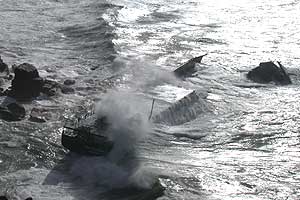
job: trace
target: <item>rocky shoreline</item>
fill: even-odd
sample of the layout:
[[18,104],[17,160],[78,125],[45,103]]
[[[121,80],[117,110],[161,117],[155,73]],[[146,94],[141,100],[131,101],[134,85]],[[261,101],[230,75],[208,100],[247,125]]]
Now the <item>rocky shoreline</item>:
[[[39,73],[36,67],[31,64],[25,63],[18,65],[14,65],[9,69],[8,65],[4,63],[0,56],[0,73],[4,74],[1,79],[2,84],[0,86],[0,96],[5,96],[6,98],[4,102],[0,106],[0,118],[7,121],[18,121],[24,119],[26,115],[25,109],[21,104],[25,102],[30,102],[35,99],[42,95],[49,97],[55,96],[61,93],[64,94],[73,94],[76,90],[71,86],[75,84],[75,80],[69,79],[66,80],[62,83],[52,80],[46,78],[40,77]],[[35,108],[31,108],[29,120],[35,122],[46,122],[47,118],[47,110],[42,108],[41,109]],[[7,88],[1,88],[6,82],[10,82],[10,86]]]

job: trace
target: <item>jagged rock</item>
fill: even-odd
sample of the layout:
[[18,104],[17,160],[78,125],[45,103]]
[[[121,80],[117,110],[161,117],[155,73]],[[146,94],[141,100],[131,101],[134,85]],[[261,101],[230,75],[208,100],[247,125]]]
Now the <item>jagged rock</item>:
[[19,104],[17,103],[11,103],[4,107],[0,106],[0,117],[5,120],[8,121],[17,121],[21,120],[25,117],[26,113],[25,108]]
[[1,74],[3,72],[9,72],[9,69],[7,64],[3,62],[2,58],[1,57],[0,55],[0,70]]
[[32,65],[27,63],[23,63],[23,64],[16,66],[14,70],[15,75],[13,80],[12,81],[11,89],[8,93],[8,95],[17,99],[24,100],[30,99],[36,97],[40,95],[41,87],[43,83],[43,79],[40,78],[37,69]]
[[282,63],[278,62],[279,66],[279,67],[272,62],[261,62],[258,67],[255,68],[248,72],[247,77],[249,79],[255,82],[260,83],[268,83],[273,81],[274,82],[277,84],[284,85],[290,84],[292,83],[290,78],[286,70],[281,64]]
[[29,120],[34,122],[43,123],[45,122],[51,118],[51,114],[48,111],[48,110],[41,108],[33,108],[31,111]]
[[75,80],[69,79],[68,79],[64,81],[64,85],[69,85],[67,86],[71,85],[74,85],[75,84]]
[[[32,64],[24,63],[20,65],[13,65],[13,70],[15,74],[13,81],[12,79],[11,87],[7,90],[0,94],[12,97],[18,100],[30,100],[33,98],[38,97],[41,92],[49,96],[53,96],[57,94],[60,89],[64,93],[73,93],[75,89],[65,86],[65,89],[62,85],[55,81],[41,78],[37,69]],[[71,81],[67,81],[67,85],[73,82]]]
[[202,55],[198,57],[193,58],[191,59],[183,65],[175,70],[174,69],[174,74],[179,77],[184,77],[192,75],[195,71],[196,72],[195,68],[195,64],[197,63],[201,63],[203,57],[207,55],[208,54],[203,54],[205,55]]
[[15,79],[20,79],[20,80],[24,79],[31,80],[35,78],[39,78],[39,74],[37,69],[36,67],[32,65],[27,63],[23,63],[23,64],[16,66],[14,70],[15,75]]

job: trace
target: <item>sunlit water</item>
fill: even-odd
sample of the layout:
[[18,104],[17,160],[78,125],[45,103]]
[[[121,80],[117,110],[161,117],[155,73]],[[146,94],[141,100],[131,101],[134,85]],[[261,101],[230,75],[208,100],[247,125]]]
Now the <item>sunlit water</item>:
[[[113,87],[138,95],[146,113],[150,111],[152,98],[157,98],[153,115],[158,115],[161,111],[195,89],[199,98],[196,102],[187,100],[184,111],[174,111],[176,120],[166,117],[161,124],[155,124],[148,136],[136,149],[139,163],[159,176],[166,189],[163,199],[300,199],[299,114],[299,103],[300,97],[298,69],[300,54],[299,50],[300,5],[299,1],[286,1],[272,0],[267,2],[246,0],[238,1],[165,1],[161,0],[151,1],[114,1],[100,2],[92,0],[84,1],[75,0],[65,1],[40,0],[36,1],[1,1],[0,18],[0,55],[9,64],[27,62],[35,63],[42,75],[62,82],[67,76],[76,79],[75,94],[63,95],[48,99],[42,98],[24,106],[29,110],[34,106],[49,108],[52,112],[52,118],[47,123],[41,124],[30,122],[26,119],[20,122],[12,123],[1,121],[0,150],[0,186],[3,191],[18,199],[31,195],[38,199],[112,199],[105,191],[123,185],[130,170],[121,168],[111,160],[83,158],[73,162],[68,169],[58,170],[60,160],[70,159],[60,144],[60,131],[65,119],[83,111],[92,106],[102,97],[108,86],[102,84],[102,80],[114,74],[120,74],[119,78],[114,80]],[[279,61],[295,75],[291,76],[294,85],[281,87],[271,84],[261,88],[247,87],[253,84],[245,78],[245,72],[262,62],[271,60]],[[203,63],[197,65],[198,71],[194,76],[185,80],[177,80],[170,72],[191,58],[205,53],[209,54],[203,58]],[[187,113],[197,113],[196,117]],[[173,120],[181,123],[172,124]]]

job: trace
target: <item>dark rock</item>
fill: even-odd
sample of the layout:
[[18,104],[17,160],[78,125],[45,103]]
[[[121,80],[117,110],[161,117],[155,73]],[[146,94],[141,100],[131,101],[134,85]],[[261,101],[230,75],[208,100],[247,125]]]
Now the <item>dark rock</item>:
[[175,70],[174,71],[175,75],[179,77],[184,77],[192,75],[195,71],[196,72],[195,68],[195,64],[197,63],[201,63],[203,57],[207,55],[208,54],[203,54],[205,55],[201,55],[201,56],[190,59],[189,61],[180,67]]
[[[32,65],[27,63],[23,63],[23,64],[16,66],[18,65],[13,65],[13,68],[15,75],[12,81],[11,86],[10,88],[3,92],[2,93],[1,95],[6,95],[14,98],[18,100],[30,100],[40,95],[40,93],[43,93],[49,96],[53,96],[57,94],[59,89],[61,89],[61,84],[60,84],[55,81],[44,79],[39,76],[39,73],[37,69]],[[64,92],[69,93],[73,92],[72,89],[65,89]],[[69,81],[68,83],[72,82]]]
[[35,66],[32,65],[27,63],[24,63],[20,65],[15,67],[14,71],[15,75],[15,79],[26,80],[31,80],[35,78],[39,78],[39,74],[38,71]]
[[3,61],[0,55],[0,72],[7,72],[8,74],[9,70],[8,65],[5,63]]
[[42,87],[41,92],[49,96],[53,96],[57,94],[58,92],[58,90],[60,87],[59,83],[56,82],[51,80],[44,80],[43,83]]
[[31,197],[29,197],[24,200],[33,200],[33,198]]
[[68,79],[64,81],[64,85],[74,85],[75,84],[75,80],[69,79]]
[[61,92],[64,94],[70,94],[75,93],[75,89],[71,87],[66,86],[62,86],[61,88]]
[[35,122],[39,123],[43,123],[47,121],[47,120],[51,118],[51,114],[48,111],[48,110],[41,108],[37,109],[39,108],[33,108],[31,111],[29,120]]
[[5,196],[0,196],[0,200],[7,200],[9,199]]
[[5,120],[8,121],[17,121],[21,120],[25,117],[26,113],[25,108],[19,104],[17,103],[11,103],[4,107],[0,107],[0,117]]
[[248,72],[247,77],[249,79],[255,82],[260,83],[268,83],[273,81],[274,82],[277,84],[284,85],[290,84],[292,83],[290,78],[286,71],[286,69],[282,66],[280,62],[278,62],[279,66],[279,67],[272,62],[261,62],[258,67],[255,68]]
[[14,71],[15,75],[14,79],[12,81],[11,89],[9,92],[9,96],[13,97],[17,99],[24,100],[30,99],[36,97],[40,95],[41,88],[43,83],[43,79],[40,78],[37,70],[33,65],[26,63],[24,63],[20,65],[15,67]]

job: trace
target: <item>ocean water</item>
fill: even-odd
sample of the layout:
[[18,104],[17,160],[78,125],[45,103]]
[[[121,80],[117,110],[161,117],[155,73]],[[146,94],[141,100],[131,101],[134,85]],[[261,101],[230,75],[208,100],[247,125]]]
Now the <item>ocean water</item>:
[[[213,0],[209,1],[197,0],[178,1],[160,0],[109,0],[105,1],[87,0],[83,1],[75,0],[12,0],[0,2],[0,56],[9,65],[27,62],[34,64],[42,76],[62,83],[66,79],[75,79],[75,94],[61,94],[50,98],[43,96],[29,103],[23,103],[27,113],[26,119],[18,122],[0,121],[0,195],[4,194],[13,199],[24,199],[30,196],[40,200],[68,199],[155,199],[153,194],[135,194],[125,189],[132,186],[150,189],[153,181],[159,180],[166,189],[163,196],[157,199],[258,200],[300,199],[300,146],[299,139],[300,105],[299,74],[300,2],[296,0],[273,0],[265,1],[251,0],[229,1]],[[95,109],[99,113],[108,115],[114,124],[109,137],[117,144],[107,157],[85,157],[71,154],[61,146],[60,139],[62,128],[66,121]],[[291,74],[293,84],[288,86],[267,85],[260,87],[245,78],[246,72],[266,61],[280,61]],[[196,67],[197,71],[193,76],[182,80],[175,77],[171,72],[190,59],[208,53]],[[30,110],[35,107],[48,109],[49,119],[43,124],[28,121]],[[147,121],[153,99],[155,99],[153,121]],[[11,82],[3,80],[0,87],[7,88]],[[184,101],[176,102],[193,91]],[[1,103],[6,101],[6,97],[0,97]],[[133,153],[128,156],[127,151]]]

